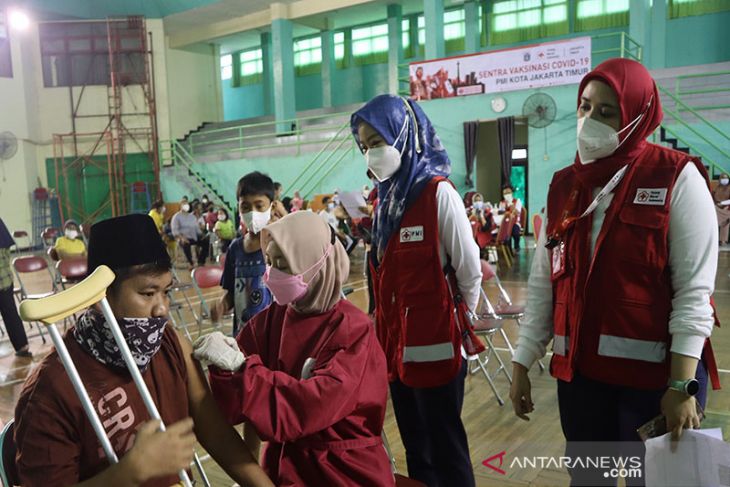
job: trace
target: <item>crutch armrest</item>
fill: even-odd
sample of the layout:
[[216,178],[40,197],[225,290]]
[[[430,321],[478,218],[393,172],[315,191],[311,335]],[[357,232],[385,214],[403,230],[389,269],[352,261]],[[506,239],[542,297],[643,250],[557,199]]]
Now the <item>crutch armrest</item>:
[[106,290],[116,277],[108,266],[99,266],[91,275],[71,288],[54,295],[40,299],[30,300],[24,300],[20,306],[20,317],[26,321],[40,321],[48,325],[58,322],[69,316],[98,302],[105,297]]

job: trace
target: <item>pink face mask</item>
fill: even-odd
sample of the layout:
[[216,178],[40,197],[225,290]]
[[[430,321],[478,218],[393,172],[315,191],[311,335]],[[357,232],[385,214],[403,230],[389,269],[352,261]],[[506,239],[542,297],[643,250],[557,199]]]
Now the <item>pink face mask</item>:
[[[271,292],[275,301],[281,305],[287,305],[300,299],[307,293],[308,285],[322,266],[334,247],[331,243],[322,257],[312,266],[300,274],[296,275],[292,275],[268,265],[264,275],[263,280]],[[305,282],[303,276],[311,271],[315,271],[310,279]]]

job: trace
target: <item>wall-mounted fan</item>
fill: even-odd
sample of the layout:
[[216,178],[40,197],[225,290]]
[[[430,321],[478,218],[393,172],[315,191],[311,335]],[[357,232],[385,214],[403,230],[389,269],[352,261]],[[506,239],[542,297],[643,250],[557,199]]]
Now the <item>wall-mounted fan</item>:
[[[0,163],[10,159],[17,153],[18,146],[17,137],[12,133],[8,131],[0,132]],[[3,181],[6,181],[5,174],[5,168],[3,164],[2,168],[3,174]]]
[[526,117],[529,126],[535,128],[545,128],[544,139],[545,144],[544,153],[544,161],[549,159],[547,147],[547,131],[546,127],[552,123],[555,119],[557,114],[557,108],[554,99],[550,96],[544,93],[539,92],[531,95],[526,99],[523,105],[522,112],[523,116]]

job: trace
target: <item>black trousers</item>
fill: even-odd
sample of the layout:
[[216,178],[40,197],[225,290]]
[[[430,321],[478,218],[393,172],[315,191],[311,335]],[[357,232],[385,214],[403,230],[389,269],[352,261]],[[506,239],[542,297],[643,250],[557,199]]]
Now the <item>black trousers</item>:
[[193,260],[191,248],[193,246],[198,246],[197,256],[197,260],[199,265],[204,265],[206,261],[208,255],[209,249],[209,238],[206,236],[194,241],[190,240],[186,243],[180,243],[183,250],[185,256],[189,264],[193,266]]
[[0,291],[0,313],[13,348],[18,351],[28,345],[28,341],[23,323],[19,316],[13,294],[13,286]]
[[[572,382],[558,381],[558,399],[562,429],[566,439],[566,456],[571,458],[600,457],[630,457],[637,456],[641,458],[642,468],[645,449],[635,430],[661,413],[660,404],[666,388],[655,390],[642,390],[601,383],[576,374]],[[591,468],[573,468],[568,470],[571,477],[571,486],[615,486],[618,479],[605,477],[606,470]],[[700,360],[696,375],[700,383],[701,392],[696,398],[703,408],[706,400],[707,384],[707,371]],[[626,486],[644,486],[643,471],[641,477],[626,478]]]
[[467,367],[466,360],[463,360],[461,369],[456,378],[446,385],[432,388],[411,388],[398,381],[391,383],[390,388],[393,405],[401,437],[405,447],[409,477],[424,483],[429,487],[445,487],[449,486],[470,487],[476,485],[470,458],[467,437],[461,418],[461,413],[464,394],[464,383]]

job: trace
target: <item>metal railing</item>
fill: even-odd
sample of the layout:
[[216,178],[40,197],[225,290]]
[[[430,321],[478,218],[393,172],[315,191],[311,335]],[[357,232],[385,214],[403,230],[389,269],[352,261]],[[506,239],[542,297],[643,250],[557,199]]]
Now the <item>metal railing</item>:
[[643,47],[637,41],[632,38],[624,31],[610,33],[602,34],[591,36],[592,41],[600,39],[606,39],[614,37],[618,37],[619,39],[617,47],[606,48],[604,49],[592,49],[592,57],[601,54],[607,54],[616,53],[618,57],[631,59],[641,63],[643,55]]
[[[706,134],[695,126],[682,119],[680,115],[681,111],[688,112],[695,116],[702,123],[698,126],[714,132],[727,142],[730,142],[730,135],[708,120],[699,113],[694,108],[690,107],[683,102],[669,90],[657,84],[660,93],[668,97],[674,101],[676,111],[668,108],[665,106],[663,110],[665,114],[670,116],[675,122],[688,130],[713,149],[721,154],[726,160],[730,160],[730,153],[714,141],[708,138]],[[722,172],[727,172],[727,169],[722,166],[700,149],[690,143],[684,138],[678,135],[676,131],[664,124],[665,129],[669,132],[676,138],[681,141],[714,167]]]
[[183,168],[187,172],[190,177],[189,181],[194,185],[200,194],[208,194],[215,205],[224,207],[228,210],[229,214],[236,214],[236,208],[232,207],[223,197],[216,187],[211,184],[203,174],[193,166],[198,162],[181,143],[176,140],[160,141],[159,154],[164,167],[168,167],[172,165]]
[[[694,89],[682,89],[681,85],[683,80],[701,79],[705,79],[722,76],[730,76],[730,71],[714,71],[716,72],[697,73],[677,76],[675,80],[674,95],[679,99],[685,96],[708,94],[723,93],[730,95],[730,86],[726,83],[722,83],[718,86],[708,88]],[[696,110],[709,110],[726,109],[730,108],[730,104],[715,104],[703,106],[693,106],[692,108]]]
[[[245,124],[193,133],[185,139],[184,143],[192,156],[199,155],[209,156],[225,154],[231,156],[235,154],[241,157],[248,151],[281,148],[295,148],[298,156],[303,146],[314,144],[320,144],[328,140],[327,134],[340,129],[340,124],[330,121],[350,116],[349,111],[336,113],[249,124]],[[293,130],[282,132],[277,132],[277,126],[291,126]]]

